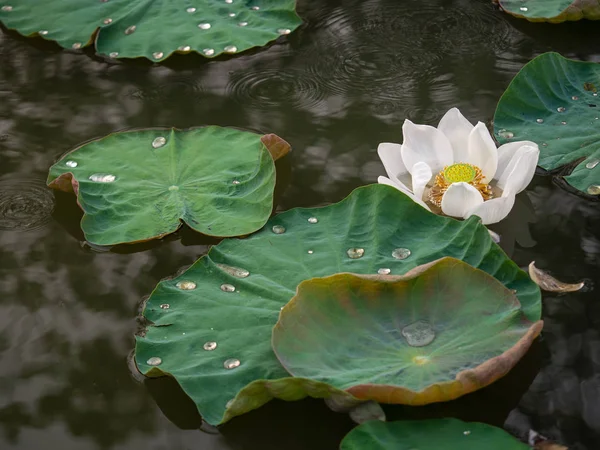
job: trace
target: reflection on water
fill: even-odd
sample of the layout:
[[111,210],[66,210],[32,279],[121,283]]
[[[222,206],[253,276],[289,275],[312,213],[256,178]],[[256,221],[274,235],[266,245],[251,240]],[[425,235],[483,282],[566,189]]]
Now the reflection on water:
[[[447,109],[456,105],[472,120],[490,121],[499,96],[522,65],[538,53],[551,50],[584,60],[600,60],[594,45],[600,36],[597,24],[538,25],[515,20],[494,9],[488,0],[300,0],[298,10],[307,24],[271,46],[236,57],[207,61],[198,56],[176,57],[163,66],[137,61],[115,64],[86,53],[65,52],[52,44],[0,30],[0,282],[0,448],[24,450],[56,449],[206,450],[334,448],[352,425],[345,416],[331,412],[316,399],[297,403],[274,402],[223,427],[218,435],[199,432],[200,417],[172,380],[135,381],[127,369],[127,355],[133,346],[138,304],[162,278],[193,262],[213,242],[185,229],[160,241],[101,252],[84,244],[78,222],[82,216],[71,196],[42,190],[48,168],[58,156],[79,143],[126,127],[226,125],[279,134],[292,144],[294,152],[278,164],[278,210],[337,202],[358,185],[374,182],[384,171],[375,153],[379,141],[401,141],[401,123],[407,117],[418,123],[435,123]],[[578,293],[545,296],[546,329],[543,339],[510,376],[488,389],[452,403],[423,408],[387,408],[389,418],[449,415],[501,425],[508,415],[507,427],[524,434],[531,428],[581,449],[595,449],[600,442],[600,305],[593,297],[599,278],[600,216],[598,205],[563,191],[547,178],[540,178],[521,196],[509,218],[495,227],[507,252],[523,267],[532,260],[564,281],[590,280],[590,288]]]

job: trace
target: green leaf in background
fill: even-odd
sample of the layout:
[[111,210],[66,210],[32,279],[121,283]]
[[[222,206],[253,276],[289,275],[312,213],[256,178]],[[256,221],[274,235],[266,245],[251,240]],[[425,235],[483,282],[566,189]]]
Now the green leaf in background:
[[465,422],[452,418],[428,420],[387,422],[371,421],[354,428],[344,439],[339,450],[504,450],[529,450],[529,446],[519,441],[503,430],[486,424],[474,422]]
[[152,324],[136,343],[136,362],[141,372],[148,376],[172,375],[194,402],[204,419],[211,424],[218,424],[258,407],[275,397],[287,400],[297,400],[306,396],[327,397],[340,394],[324,383],[291,377],[276,358],[271,346],[272,330],[278,319],[281,308],[294,296],[297,286],[304,280],[345,272],[364,274],[387,273],[398,276],[420,265],[448,256],[458,258],[491,274],[510,289],[515,289],[528,321],[538,321],[541,313],[539,288],[493,243],[487,230],[476,217],[461,221],[432,214],[394,188],[383,185],[369,185],[356,190],[340,203],[320,208],[297,208],[276,216],[260,231],[245,239],[227,239],[215,246],[179,277],[159,283],[145,306],[144,315]]
[[574,21],[582,19],[596,20],[600,19],[600,4],[595,0],[590,1],[588,0],[497,0],[502,9],[512,15],[520,18],[524,18],[532,22],[545,22],[558,23],[568,21]]
[[297,294],[283,309],[273,331],[272,344],[278,359],[290,374],[326,383],[350,393],[357,398],[385,403],[420,405],[451,400],[486,386],[503,376],[523,357],[543,326],[542,320],[533,324],[526,319],[516,296],[494,277],[457,259],[445,258],[416,268],[403,276],[339,274],[305,281],[298,286]]
[[98,53],[115,58],[127,58],[144,57],[154,61],[166,59],[174,52],[186,53],[194,51],[210,58],[223,53],[238,53],[257,46],[262,46],[284,34],[288,34],[302,23],[295,11],[295,0],[89,0],[83,4],[78,0],[47,1],[43,0],[4,0],[0,5],[0,22],[26,36],[39,35],[46,39],[54,40],[64,48],[81,48],[92,44],[95,38]]
[[540,151],[539,166],[550,171],[570,164],[576,164],[574,171],[564,179],[574,188],[592,195],[600,194],[600,98],[597,93],[600,88],[600,64],[569,60],[556,53],[545,53],[525,65],[513,80],[499,101],[494,118],[495,136],[502,144],[516,140],[530,140],[538,143]]
[[120,132],[87,143],[65,155],[49,169],[48,185],[53,188],[76,193],[78,202],[85,214],[81,222],[82,229],[88,241],[98,245],[112,245],[150,240],[172,233],[185,223],[193,229],[207,235],[220,237],[246,235],[255,231],[264,225],[272,211],[275,180],[275,167],[269,149],[274,148],[275,158],[289,152],[289,144],[274,135],[265,135],[212,126],[184,131],[173,129],[155,129]]

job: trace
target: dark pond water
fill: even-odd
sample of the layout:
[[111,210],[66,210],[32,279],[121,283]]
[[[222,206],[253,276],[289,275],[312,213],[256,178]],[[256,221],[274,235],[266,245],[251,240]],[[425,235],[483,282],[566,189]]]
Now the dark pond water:
[[[320,401],[274,402],[221,428],[218,435],[199,431],[201,420],[192,404],[171,380],[135,381],[126,359],[133,346],[138,305],[160,279],[195,261],[210,245],[187,230],[157,243],[98,252],[84,243],[78,224],[80,214],[73,197],[53,194],[44,188],[47,169],[61,154],[82,141],[125,128],[157,126],[186,127],[215,124],[276,133],[291,142],[294,152],[280,164],[278,210],[337,202],[357,186],[373,182],[384,171],[375,153],[379,141],[400,141],[402,120],[434,124],[449,107],[457,106],[472,120],[491,120],[498,99],[519,68],[537,54],[552,50],[583,60],[600,61],[600,28],[596,22],[556,26],[531,24],[509,18],[485,0],[300,0],[298,9],[307,24],[272,46],[237,57],[207,62],[200,57],[180,57],[159,66],[137,61],[114,65],[87,53],[71,53],[37,39],[28,40],[5,30],[0,31],[0,323],[0,448],[19,450],[55,449],[204,450],[335,449],[352,424],[346,417],[329,411]],[[549,177],[536,177],[507,220],[493,228],[502,235],[504,249],[523,267],[532,260],[565,281],[588,279],[588,288],[580,293],[544,296],[545,329],[543,338],[509,376],[487,389],[448,404],[419,408],[387,407],[389,418],[452,416],[504,426],[520,436],[533,428],[576,449],[600,449],[600,300],[596,297],[600,262],[600,205],[566,192]]]

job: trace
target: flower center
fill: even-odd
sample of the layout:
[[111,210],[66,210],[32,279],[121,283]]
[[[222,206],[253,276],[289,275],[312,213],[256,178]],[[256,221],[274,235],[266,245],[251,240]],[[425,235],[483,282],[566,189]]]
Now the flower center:
[[477,170],[473,165],[464,163],[459,163],[446,167],[443,171],[443,175],[446,181],[451,184],[453,183],[464,182],[468,183],[472,182],[475,178],[477,174]]
[[484,177],[480,168],[471,164],[465,163],[458,163],[446,167],[436,175],[434,183],[428,194],[428,198],[431,203],[440,208],[443,195],[453,183],[465,182],[476,188],[480,193],[484,200],[490,200],[493,196],[491,187],[483,181]]

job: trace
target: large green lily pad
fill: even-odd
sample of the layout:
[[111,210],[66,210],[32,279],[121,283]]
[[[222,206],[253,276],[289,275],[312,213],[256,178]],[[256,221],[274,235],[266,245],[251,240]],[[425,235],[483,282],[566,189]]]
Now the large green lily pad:
[[75,193],[79,204],[85,214],[80,224],[87,240],[93,244],[104,245],[145,241],[172,233],[185,223],[193,229],[207,235],[220,237],[244,235],[254,232],[265,224],[272,211],[275,180],[274,158],[280,157],[289,151],[289,144],[274,135],[262,135],[226,128],[212,126],[189,130],[159,129],[119,132],[85,144],[68,153],[49,169],[48,185],[53,188]]
[[541,320],[533,324],[526,319],[516,295],[492,276],[457,259],[445,258],[416,268],[403,275],[360,275],[345,273],[304,281],[298,287],[297,294],[283,309],[273,332],[272,343],[276,356],[290,374],[326,383],[350,393],[357,398],[385,403],[418,405],[451,400],[490,384],[506,374],[527,351],[543,326]]
[[213,57],[223,53],[236,53],[258,46],[262,46],[282,35],[290,33],[300,25],[301,21],[295,12],[295,0],[88,0],[83,4],[78,0],[47,1],[43,0],[4,0],[0,5],[0,22],[26,36],[38,35],[56,41],[61,47],[78,49],[92,44],[95,37],[97,51],[101,54],[115,58],[145,57],[156,62],[165,59],[175,52],[197,52],[207,57]]
[[600,5],[597,1],[581,0],[498,0],[501,7],[510,14],[520,18],[524,18],[533,22],[547,22],[556,23],[586,19],[596,20],[600,19]]
[[571,164],[577,165],[565,179],[572,187],[589,194],[600,194],[600,119],[600,99],[597,91],[600,86],[600,64],[569,60],[556,53],[545,53],[526,64],[513,80],[499,101],[494,118],[495,134],[498,140],[503,143],[519,140],[532,140],[539,144],[540,152],[539,165],[545,169],[552,170]]
[[387,422],[371,421],[354,428],[344,439],[341,444],[340,450],[486,450],[529,450],[529,446],[519,441],[501,429],[486,424],[474,422],[465,422],[451,418],[430,420]]
[[[147,328],[145,336],[137,338],[136,362],[141,372],[148,376],[172,375],[194,401],[204,419],[211,424],[218,424],[258,407],[275,397],[287,400],[297,400],[307,395],[327,397],[337,393],[325,383],[291,377],[277,359],[271,347],[271,334],[282,307],[294,296],[297,287],[303,280],[345,272],[374,275],[380,269],[389,269],[391,275],[403,274],[422,264],[447,256],[456,257],[491,274],[510,289],[515,289],[529,321],[538,321],[541,313],[539,288],[493,243],[487,230],[476,217],[461,221],[432,214],[394,188],[383,185],[371,185],[357,189],[340,203],[320,208],[294,209],[273,217],[262,230],[245,239],[227,239],[215,246],[179,277],[158,283],[145,306],[144,316],[155,325]],[[361,258],[350,258],[347,253],[354,248],[365,249]]]

